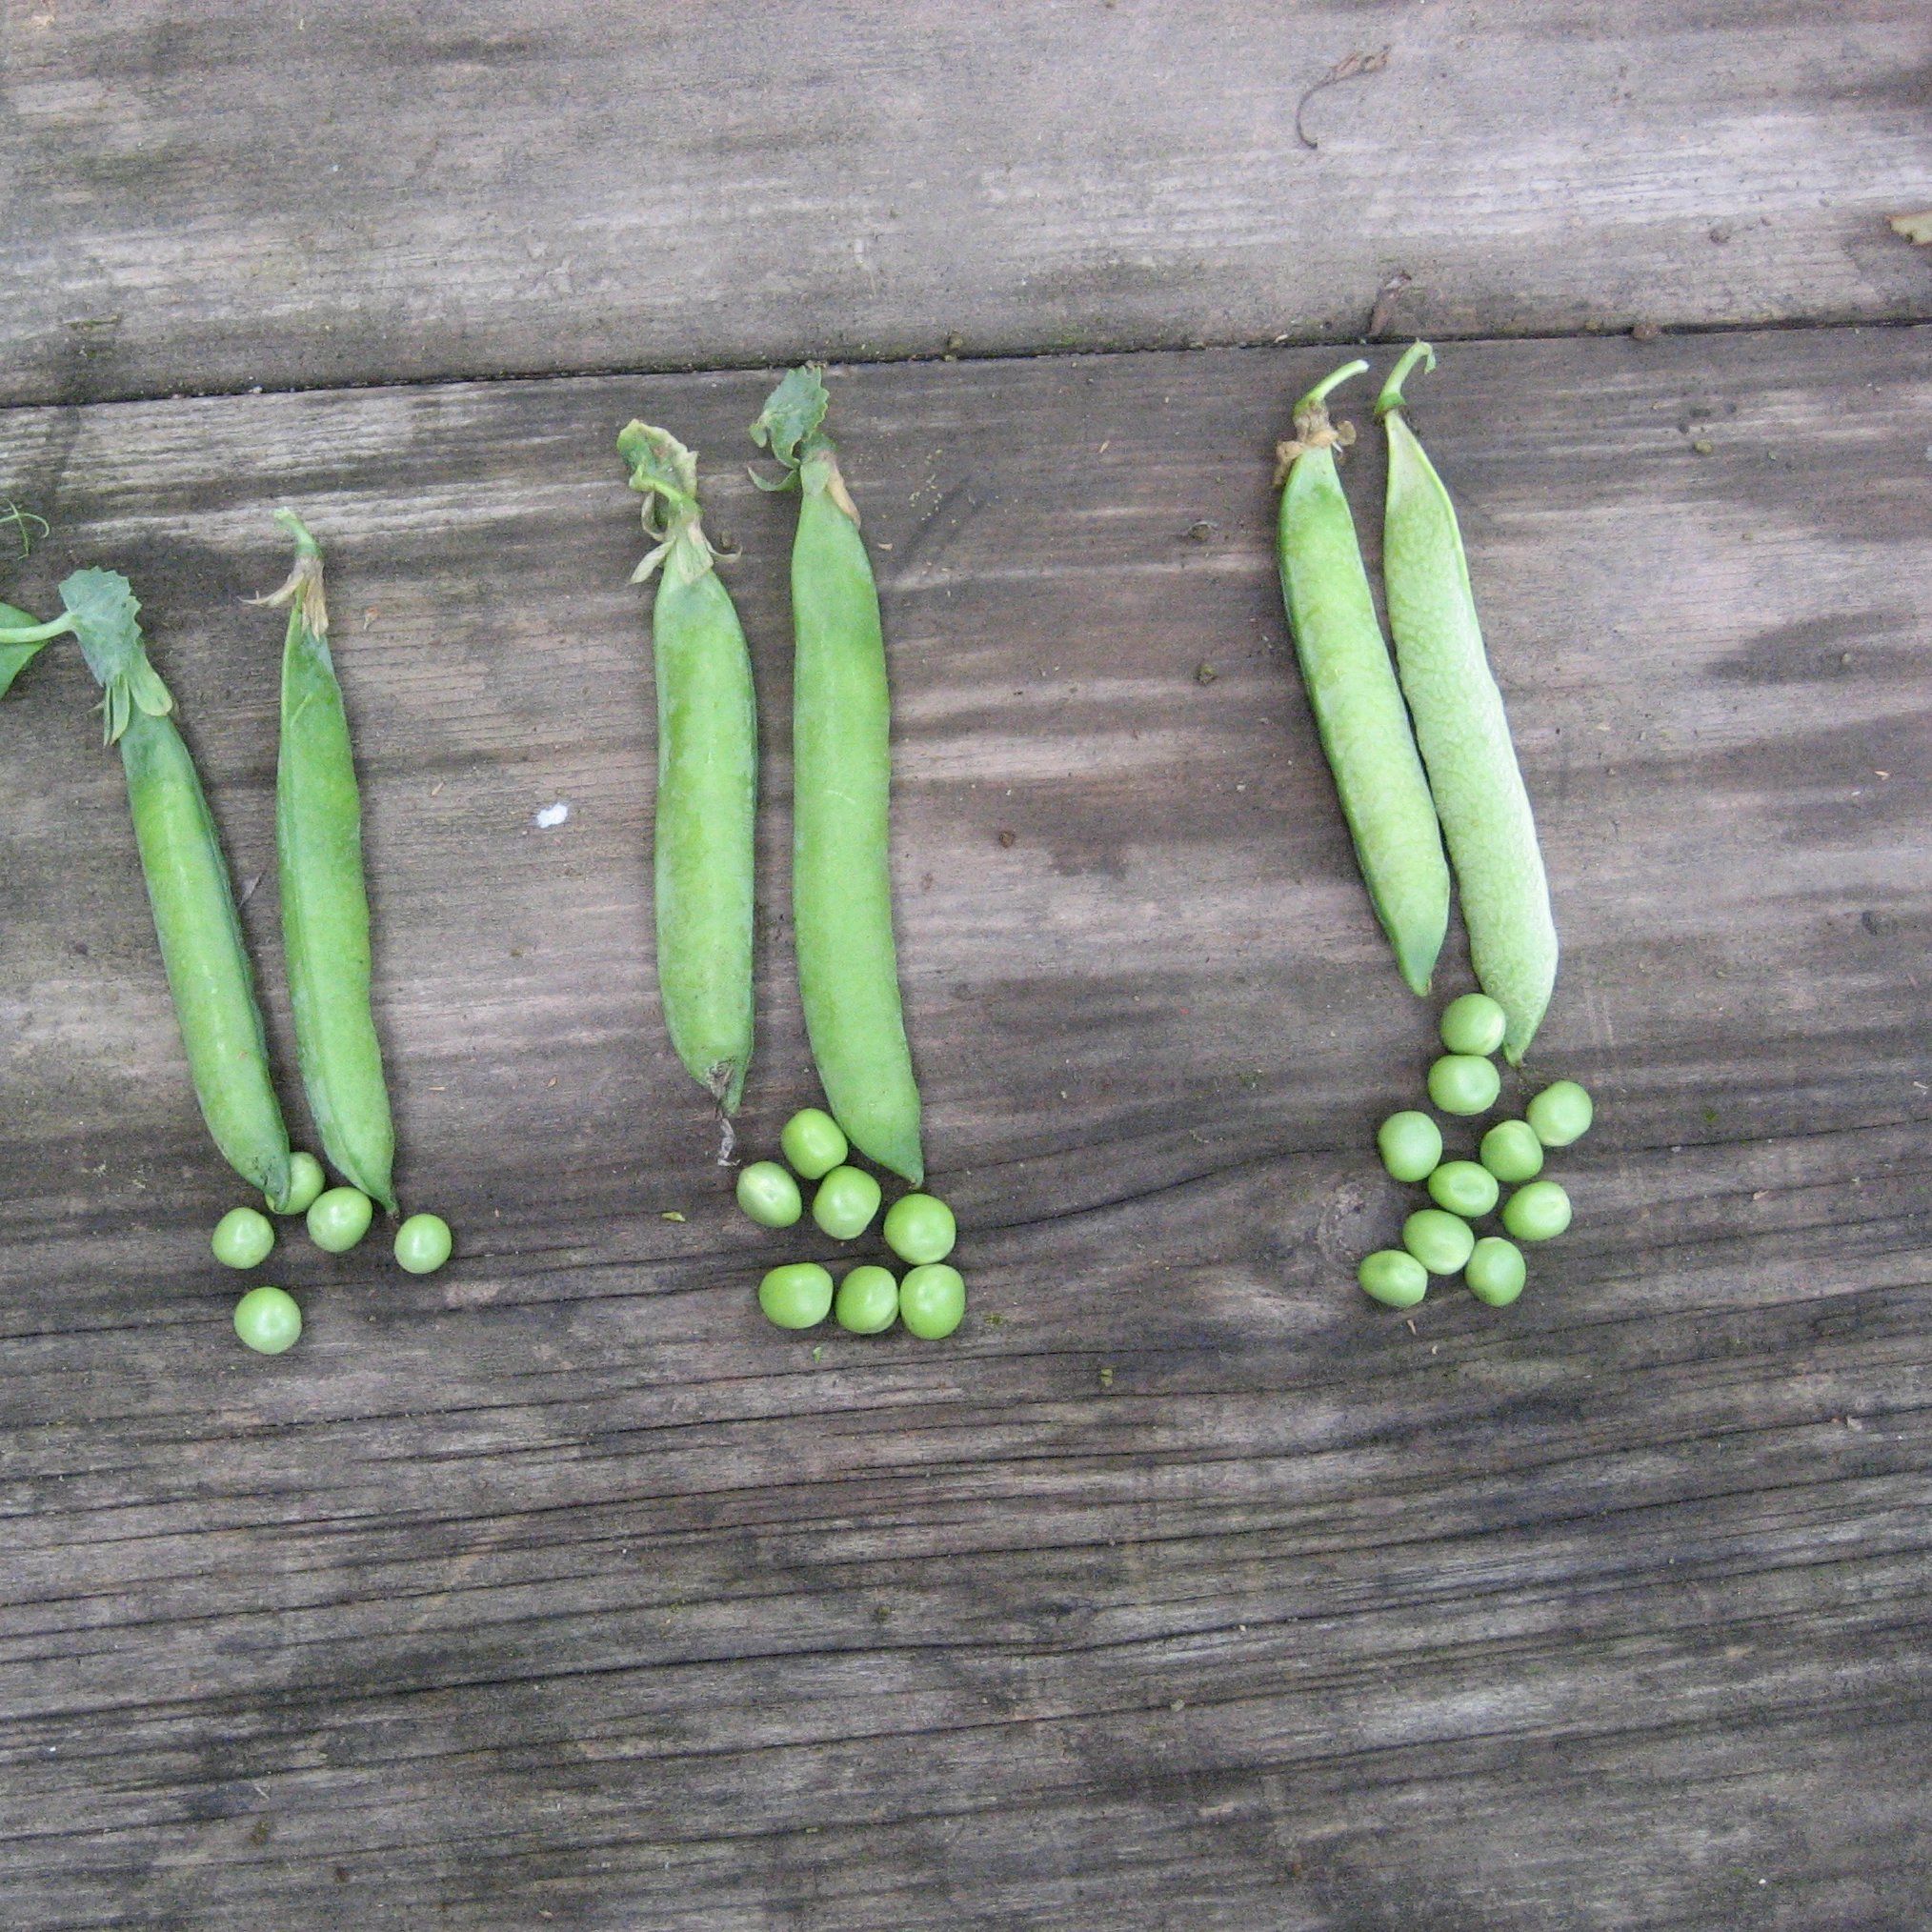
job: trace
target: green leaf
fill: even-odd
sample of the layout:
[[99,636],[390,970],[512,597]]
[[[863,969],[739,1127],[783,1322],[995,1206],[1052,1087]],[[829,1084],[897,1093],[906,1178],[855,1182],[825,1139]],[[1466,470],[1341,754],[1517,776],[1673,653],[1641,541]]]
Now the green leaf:
[[[23,644],[0,644],[0,695],[4,695],[15,679],[44,646],[45,640]],[[10,605],[0,603],[0,630],[28,629],[36,628],[36,620],[27,614]]]
[[114,677],[122,676],[143,648],[138,620],[139,605],[127,579],[118,573],[90,568],[70,574],[59,587],[62,601],[71,618],[89,668],[104,690]]
[[671,553],[674,547],[672,542],[666,540],[650,551],[634,571],[629,580],[633,585],[647,582]]
[[133,701],[143,713],[152,716],[166,715],[172,708],[171,694],[144,654],[136,661],[128,681]]
[[20,674],[44,646],[44,643],[18,645],[0,644],[0,695],[4,695]]
[[775,389],[749,433],[754,441],[789,468],[797,468],[802,444],[818,430],[830,403],[818,365],[809,364],[789,372]]
[[104,690],[107,743],[116,742],[130,722],[135,701],[150,715],[159,715],[172,708],[172,698],[149,662],[137,619],[140,607],[126,577],[110,570],[89,569],[71,574],[59,588],[90,670]]
[[695,454],[664,430],[634,419],[618,435],[618,453],[631,471],[630,487],[648,495],[669,500],[676,508],[694,504],[697,485]]

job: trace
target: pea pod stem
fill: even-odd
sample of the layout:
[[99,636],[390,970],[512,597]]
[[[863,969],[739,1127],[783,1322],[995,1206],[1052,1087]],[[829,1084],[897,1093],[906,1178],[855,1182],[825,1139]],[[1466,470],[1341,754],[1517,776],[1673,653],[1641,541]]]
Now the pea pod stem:
[[893,927],[889,840],[890,697],[876,586],[835,446],[821,427],[828,398],[815,366],[791,372],[774,392],[751,434],[784,465],[801,498],[790,574],[795,643],[794,741],[795,795],[793,888],[796,962],[808,1036],[832,1115],[861,1153],[917,1185],[924,1177],[919,1098],[905,1031]]
[[282,659],[280,740],[277,772],[276,833],[284,939],[299,1065],[312,1114],[328,1160],[341,1176],[393,1214],[398,1206],[392,1185],[394,1130],[372,1007],[370,919],[361,846],[361,814],[349,725],[328,639],[329,625],[320,546],[292,510],[274,513],[295,542],[294,565],[284,586],[261,602],[290,607]]
[[1405,420],[1402,384],[1417,363],[1433,370],[1436,352],[1419,341],[1397,362],[1377,402],[1389,445],[1383,551],[1386,600],[1400,680],[1453,864],[1476,977],[1505,1013],[1504,1056],[1519,1062],[1546,1012],[1558,967],[1558,943],[1540,843],[1501,696],[1485,652],[1455,506],[1439,475]]
[[0,648],[41,643],[71,631],[102,690],[107,741],[120,750],[140,861],[189,1070],[203,1117],[223,1157],[279,1209],[289,1199],[291,1157],[287,1133],[272,1081],[265,1035],[227,865],[194,762],[174,722],[172,695],[149,662],[137,619],[139,607],[126,579],[114,572],[76,571],[59,587],[67,615],[44,625],[11,625],[0,631]]
[[1419,995],[1426,994],[1446,930],[1450,884],[1435,809],[1379,621],[1349,509],[1337,473],[1335,451],[1353,441],[1353,425],[1331,425],[1325,400],[1335,388],[1368,366],[1358,359],[1337,370],[1307,392],[1294,410],[1295,438],[1278,449],[1278,482],[1283,487],[1277,540],[1285,604],[1302,675],[1365,883],[1406,983]]
[[1384,421],[1392,412],[1404,408],[1403,385],[1410,372],[1419,361],[1425,373],[1435,371],[1438,359],[1432,344],[1419,339],[1405,351],[1392,369],[1378,396],[1374,411],[1378,421]]
[[[0,629],[0,644],[10,646],[37,646],[59,636],[71,634],[74,628],[73,618],[70,614],[37,625],[25,619],[19,624],[10,624]],[[21,616],[11,606],[0,606],[0,610]]]
[[654,547],[632,575],[634,583],[659,574],[652,619],[657,729],[656,792],[654,817],[654,897],[658,981],[665,1023],[681,1064],[713,1097],[721,1123],[721,1161],[729,1159],[735,1140],[730,1119],[740,1104],[754,1043],[755,823],[757,770],[755,696],[745,635],[700,521],[694,455],[665,430],[633,420],[617,437],[633,488],[644,495],[643,525]]

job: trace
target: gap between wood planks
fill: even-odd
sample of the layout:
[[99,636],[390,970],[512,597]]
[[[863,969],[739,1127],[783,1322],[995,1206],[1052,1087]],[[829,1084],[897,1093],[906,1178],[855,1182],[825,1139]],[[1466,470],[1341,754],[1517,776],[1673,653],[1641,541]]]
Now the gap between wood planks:
[[[1392,347],[1423,337],[1437,344],[1515,345],[1782,333],[1907,331],[1932,325],[1932,302],[1923,312],[1904,317],[1818,316],[1676,324],[1640,322],[1629,328],[1583,327],[1575,330],[1494,333],[1421,329],[1371,328],[1357,335],[1293,332],[1267,337],[1127,338],[1071,347],[970,348],[953,336],[943,349],[906,354],[808,354],[775,360],[599,364],[547,371],[464,370],[367,380],[131,389],[94,395],[0,404],[0,415],[184,401],[281,395],[725,374],[780,368],[810,360],[843,370],[940,364],[1110,359],[1135,355],[1264,351],[1329,346],[1338,351]],[[1374,292],[1366,319],[1374,324],[1415,282],[1397,271]]]

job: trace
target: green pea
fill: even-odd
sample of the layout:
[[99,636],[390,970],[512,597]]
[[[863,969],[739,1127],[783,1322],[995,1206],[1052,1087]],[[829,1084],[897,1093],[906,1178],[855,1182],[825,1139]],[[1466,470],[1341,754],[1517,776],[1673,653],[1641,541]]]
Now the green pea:
[[755,690],[745,636],[731,596],[714,568],[714,553],[701,524],[695,456],[665,430],[633,420],[619,434],[617,448],[644,502],[641,520],[651,550],[632,576],[641,584],[661,565],[651,621],[657,727],[656,787],[653,820],[654,902],[660,1004],[668,1034],[681,1062],[727,1117],[737,1110],[754,1044],[754,894],[757,724]]
[[886,1214],[882,1233],[887,1245],[905,1261],[916,1264],[941,1262],[952,1251],[957,1236],[954,1214],[944,1202],[930,1195],[916,1193],[900,1197]]
[[1593,1101],[1585,1089],[1575,1081],[1566,1079],[1554,1083],[1533,1098],[1525,1111],[1529,1124],[1544,1147],[1566,1147],[1579,1139],[1589,1130],[1594,1118]]
[[1445,1276],[1454,1275],[1465,1265],[1474,1246],[1474,1234],[1465,1222],[1455,1215],[1434,1207],[1412,1213],[1403,1223],[1403,1246],[1429,1273]]
[[1444,1010],[1439,1027],[1442,1043],[1451,1054],[1483,1057],[1491,1055],[1502,1044],[1507,1021],[1502,1006],[1485,994],[1473,993],[1459,996]]
[[339,1186],[325,1191],[311,1206],[307,1215],[307,1227],[312,1241],[329,1253],[341,1253],[352,1248],[363,1238],[372,1224],[373,1209],[370,1197],[355,1188]]
[[1357,1276],[1360,1286],[1371,1298],[1394,1308],[1410,1308],[1420,1302],[1426,1294],[1428,1276],[1425,1267],[1410,1254],[1399,1250],[1384,1250],[1370,1254],[1360,1262]]
[[1479,1161],[1499,1181],[1514,1185],[1536,1177],[1543,1164],[1543,1145],[1534,1130],[1523,1120],[1504,1120],[1491,1127],[1483,1136],[1479,1147]]
[[943,1339],[959,1327],[965,1309],[965,1285],[959,1271],[947,1263],[915,1266],[906,1275],[899,1288],[899,1315],[904,1326],[914,1336],[927,1339]]
[[834,1282],[830,1271],[816,1262],[801,1262],[775,1267],[764,1276],[758,1287],[759,1305],[767,1318],[777,1327],[800,1331],[822,1323],[834,1302]]
[[1433,368],[1434,351],[1419,342],[1398,361],[1377,402],[1388,437],[1382,553],[1385,600],[1400,680],[1456,878],[1476,981],[1508,1016],[1502,1048],[1510,1064],[1519,1063],[1551,997],[1559,951],[1538,836],[1501,698],[1485,652],[1455,508],[1438,473],[1403,417],[1402,380],[1419,360]]
[[749,1218],[761,1225],[775,1229],[791,1227],[800,1219],[803,1210],[800,1189],[791,1174],[775,1161],[760,1161],[749,1165],[740,1172],[735,1188],[736,1203]]
[[831,1116],[821,1109],[811,1107],[796,1112],[783,1127],[780,1137],[783,1154],[794,1170],[806,1180],[819,1179],[846,1160],[849,1151],[849,1139]]
[[1565,1231],[1571,1222],[1572,1207],[1567,1194],[1558,1182],[1539,1178],[1517,1189],[1503,1205],[1501,1218],[1506,1231],[1519,1240],[1537,1241],[1552,1238]]
[[814,1198],[812,1212],[815,1223],[827,1235],[841,1240],[855,1238],[870,1225],[881,1203],[882,1194],[879,1182],[872,1175],[848,1165],[835,1168],[820,1182]]
[[1481,1165],[1466,1160],[1455,1160],[1442,1163],[1427,1178],[1427,1189],[1436,1205],[1468,1219],[1489,1214],[1496,1207],[1499,1191],[1496,1177]]
[[397,1229],[394,1243],[395,1258],[406,1271],[418,1275],[433,1273],[447,1262],[453,1251],[453,1236],[448,1224],[440,1217],[428,1213],[417,1213],[407,1218]]
[[1501,1307],[1513,1303],[1522,1292],[1526,1278],[1526,1265],[1521,1252],[1511,1241],[1492,1236],[1478,1239],[1464,1267],[1464,1278],[1473,1295],[1489,1306]]
[[273,1212],[289,1216],[304,1214],[325,1189],[327,1181],[322,1163],[312,1154],[299,1150],[291,1156],[289,1191],[281,1204],[270,1199],[269,1204]]
[[1500,1090],[1500,1075],[1487,1057],[1451,1054],[1439,1057],[1430,1068],[1427,1078],[1427,1090],[1432,1103],[1444,1113],[1459,1116],[1477,1116],[1495,1104]]
[[278,1355],[292,1346],[301,1334],[302,1318],[298,1304],[284,1289],[270,1284],[255,1287],[241,1297],[233,1312],[233,1326],[238,1338],[249,1348],[264,1355]]
[[888,1268],[876,1264],[862,1264],[850,1270],[838,1284],[833,1309],[835,1320],[851,1333],[868,1335],[880,1333],[893,1326],[899,1310],[899,1285]]
[[1423,1181],[1439,1163],[1442,1153],[1442,1134],[1433,1119],[1417,1110],[1404,1110],[1389,1117],[1378,1131],[1378,1145],[1384,1166],[1394,1178],[1406,1182]]
[[265,1259],[274,1244],[274,1230],[267,1216],[252,1207],[236,1207],[222,1217],[212,1233],[211,1247],[215,1258],[229,1267],[239,1269],[251,1269]]

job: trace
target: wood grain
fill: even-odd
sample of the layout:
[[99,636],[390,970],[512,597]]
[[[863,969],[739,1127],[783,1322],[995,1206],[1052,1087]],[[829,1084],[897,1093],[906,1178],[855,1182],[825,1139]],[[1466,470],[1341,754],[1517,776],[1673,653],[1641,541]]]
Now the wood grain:
[[[13,0],[0,11],[0,178],[10,224],[0,325],[0,401],[50,401],[516,372],[753,365],[814,354],[875,356],[1351,338],[1361,332],[1553,333],[1593,329],[1932,317],[1932,269],[1884,220],[1924,203],[1932,172],[1932,26],[1920,0],[1846,0],[1831,9],[1766,0],[1043,0],[988,14],[952,0],[851,0],[835,8],[588,0],[305,0],[294,9],[231,0]],[[1349,56],[1387,50],[1385,70],[1313,94],[1307,91]]]
[[[694,442],[757,661],[768,755],[760,1025],[745,1137],[755,1152],[808,1094],[784,919],[787,508],[743,478],[756,375],[407,388],[0,413],[0,484],[56,528],[8,594],[35,608],[75,561],[130,568],[227,836],[287,1065],[271,856],[276,618],[241,603],[284,571],[270,507],[292,501],[328,546],[340,662],[366,780],[382,1020],[397,1090],[404,1197],[451,1216],[461,1257],[430,1281],[286,1238],[272,1267],[305,1298],[309,1335],[272,1364],[241,1357],[206,1233],[236,1197],[191,1114],[111,759],[100,755],[81,667],[50,650],[0,711],[0,1917],[10,1928],[316,1926],[1321,1928],[1916,1927],[1927,1920],[1928,1036],[1924,943],[1932,915],[1932,330],[1461,347],[1414,391],[1414,421],[1461,503],[1479,591],[1546,839],[1567,954],[1534,1072],[1588,1080],[1601,1125],[1558,1163],[1579,1216],[1507,1316],[1443,1293],[1407,1321],[1367,1308],[1347,1275],[1410,1203],[1373,1165],[1373,1124],[1419,1090],[1433,1013],[1402,991],[1361,894],[1287,652],[1270,558],[1270,444],[1327,352],[1147,354],[836,372],[835,420],[881,572],[900,721],[896,849],[909,1013],[928,1098],[934,1181],[958,1205],[975,1310],[956,1344],[781,1337],[755,1313],[756,1272],[796,1251],[735,1217],[699,1099],[661,1039],[648,947],[648,647],[614,430],[641,412]],[[1371,536],[1380,462],[1365,435],[1348,480]]]

